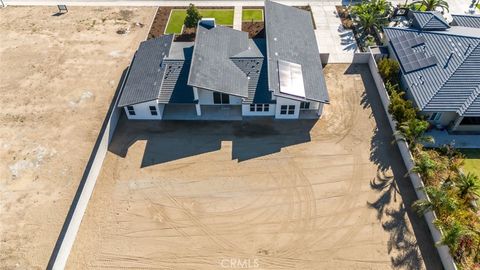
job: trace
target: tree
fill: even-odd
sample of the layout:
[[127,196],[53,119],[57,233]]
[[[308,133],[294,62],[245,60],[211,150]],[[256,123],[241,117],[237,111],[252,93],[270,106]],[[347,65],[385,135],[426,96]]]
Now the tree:
[[434,11],[438,8],[441,8],[443,12],[445,10],[449,11],[449,7],[448,3],[444,0],[418,0],[411,3],[411,6],[421,6],[425,7],[425,10],[428,11]]
[[195,5],[191,4],[190,4],[186,12],[187,14],[185,18],[184,23],[187,28],[193,28],[197,27],[198,22],[202,19],[202,17],[199,12]]
[[431,180],[437,175],[437,173],[441,168],[441,164],[434,159],[428,152],[422,152],[416,157],[415,161],[415,165],[412,169],[412,172],[418,173],[427,183],[432,182]]
[[389,82],[393,84],[398,84],[399,82],[399,77],[400,67],[398,62],[393,59],[389,58],[382,58],[378,63],[378,69],[381,76],[385,82]]
[[361,27],[358,29],[362,32],[361,39],[366,39],[370,35],[376,35],[376,30],[380,29],[388,23],[388,15],[391,10],[391,4],[385,0],[375,0],[371,1],[365,1],[358,5],[353,6],[351,9],[352,13]]
[[401,135],[409,144],[411,150],[417,150],[417,146],[420,144],[429,143],[433,143],[434,141],[433,137],[424,135],[429,126],[429,122],[415,118],[413,118],[404,122],[400,125],[395,133]]
[[402,91],[391,91],[390,96],[390,104],[388,109],[389,113],[393,115],[393,117],[398,123],[400,125],[405,122],[416,118],[417,111],[413,106],[412,101],[404,99],[403,97],[405,93]]
[[469,173],[466,174],[460,173],[455,181],[459,193],[459,197],[467,201],[472,201],[480,197],[480,183],[479,179],[475,174]]

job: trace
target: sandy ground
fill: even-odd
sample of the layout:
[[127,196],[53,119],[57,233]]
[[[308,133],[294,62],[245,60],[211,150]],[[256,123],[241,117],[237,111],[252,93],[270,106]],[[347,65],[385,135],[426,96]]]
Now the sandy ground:
[[[146,36],[156,8],[86,8],[72,7],[67,15],[51,16],[57,11],[56,7],[10,7],[0,10],[0,107],[0,229],[0,269],[44,269],[47,264],[102,123],[122,73],[128,64],[140,41]],[[119,28],[130,28],[128,34],[122,35],[116,33]],[[136,22],[143,23],[146,27],[140,27]]]
[[331,102],[320,121],[255,121],[230,123],[210,122],[129,122],[124,119],[119,126],[82,224],[68,264],[69,269],[363,269],[442,269],[425,223],[409,210],[415,194],[407,179],[397,151],[391,144],[391,135],[367,66],[328,65],[325,71]]

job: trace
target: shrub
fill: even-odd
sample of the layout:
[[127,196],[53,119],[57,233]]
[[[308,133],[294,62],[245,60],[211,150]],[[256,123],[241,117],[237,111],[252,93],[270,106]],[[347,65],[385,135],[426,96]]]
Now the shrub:
[[398,125],[401,125],[403,123],[416,118],[417,112],[410,100],[405,100],[403,97],[405,93],[401,91],[393,90],[390,96],[390,104],[388,109],[389,113],[393,115],[393,117],[397,122]]
[[202,18],[197,8],[192,4],[190,4],[186,12],[187,14],[185,18],[184,23],[187,28],[191,28],[196,27],[198,23]]
[[385,82],[390,82],[393,84],[398,84],[399,82],[399,72],[400,70],[399,63],[395,60],[388,58],[383,58],[378,62],[378,66],[379,72]]

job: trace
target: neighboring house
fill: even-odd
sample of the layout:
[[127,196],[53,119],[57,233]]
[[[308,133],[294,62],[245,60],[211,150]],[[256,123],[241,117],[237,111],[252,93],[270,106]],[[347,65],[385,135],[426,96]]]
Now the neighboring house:
[[171,34],[142,42],[133,59],[122,91],[118,106],[123,107],[129,119],[200,120],[239,120],[246,116],[266,116],[284,119],[317,118],[322,114],[323,105],[329,101],[318,48],[314,32],[310,12],[272,2],[265,1],[265,39],[248,39],[248,33],[221,26],[216,26],[214,19],[204,19],[198,24],[195,42],[176,42]]
[[480,30],[479,26],[480,16],[453,16],[454,23],[448,24],[439,13],[429,12],[412,12],[412,23],[410,28],[384,28],[391,56],[399,61],[401,68],[401,83],[407,94],[417,107],[435,127],[442,129],[446,128],[452,131],[480,132]]

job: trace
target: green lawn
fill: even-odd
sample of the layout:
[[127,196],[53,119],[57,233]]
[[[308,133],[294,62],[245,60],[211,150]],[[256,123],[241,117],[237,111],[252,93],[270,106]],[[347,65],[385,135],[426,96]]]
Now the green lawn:
[[463,168],[466,173],[468,172],[475,173],[476,175],[480,177],[480,150],[478,149],[461,149],[461,151],[465,156],[465,164]]
[[248,22],[253,20],[254,21],[263,21],[263,10],[261,9],[243,9],[242,12],[242,21]]
[[[234,9],[199,9],[200,14],[205,18],[215,18],[216,24],[220,25],[233,26]],[[186,16],[186,10],[182,9],[176,9],[172,11],[164,34],[177,34],[181,33],[184,20]]]
[[416,3],[412,5],[412,9],[415,10],[422,11],[426,11],[426,7],[420,4],[420,3]]

